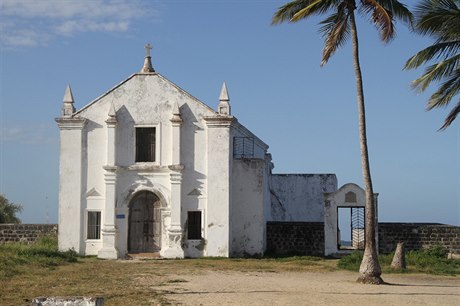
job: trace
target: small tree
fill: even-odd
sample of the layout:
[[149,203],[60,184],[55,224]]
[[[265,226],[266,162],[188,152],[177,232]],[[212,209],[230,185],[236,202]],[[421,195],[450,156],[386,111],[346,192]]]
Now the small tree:
[[22,205],[18,204],[12,203],[2,194],[0,194],[0,224],[9,223],[21,223],[21,220],[15,215],[18,213],[22,211],[23,209]]

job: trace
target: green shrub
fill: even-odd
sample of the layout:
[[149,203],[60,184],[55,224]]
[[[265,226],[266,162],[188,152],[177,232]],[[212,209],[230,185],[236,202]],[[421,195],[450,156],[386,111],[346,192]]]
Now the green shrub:
[[[455,275],[460,274],[460,260],[447,259],[447,251],[444,247],[437,245],[427,249],[414,251],[410,251],[406,253],[406,258],[407,270],[395,270],[390,267],[394,254],[394,253],[383,255],[379,255],[379,261],[383,271],[387,273],[402,272],[410,272],[434,274],[442,274]],[[349,255],[341,258],[338,263],[338,268],[354,271],[359,271],[360,264],[362,260],[362,252],[358,251],[354,251]]]
[[353,271],[358,271],[363,257],[363,253],[364,252],[355,250],[350,255],[342,257],[339,261],[338,263],[338,267],[342,269]]
[[446,259],[448,254],[448,250],[441,245],[439,244],[438,244],[426,249],[422,250],[422,253],[426,254],[428,256],[437,258],[442,259]]

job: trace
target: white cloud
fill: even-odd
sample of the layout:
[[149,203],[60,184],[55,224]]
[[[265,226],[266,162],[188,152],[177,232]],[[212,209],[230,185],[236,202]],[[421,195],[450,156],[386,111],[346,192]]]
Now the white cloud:
[[91,32],[124,32],[128,31],[132,22],[146,16],[155,20],[158,16],[158,12],[151,8],[155,2],[147,2],[139,0],[25,0],[0,0],[0,40],[2,45],[11,47],[20,46],[30,46],[45,45],[56,36],[71,36],[78,33]]
[[21,124],[17,123],[8,123],[4,122],[0,127],[0,143],[15,143],[31,145],[47,145],[52,144],[57,142],[55,126],[49,123],[30,123],[30,122]]
[[113,32],[118,31],[123,32],[128,30],[129,26],[129,22],[125,21],[121,21],[117,22],[114,21],[106,22],[82,21],[69,20],[59,25],[55,28],[58,33],[66,36],[70,36],[78,32],[98,32],[96,31]]

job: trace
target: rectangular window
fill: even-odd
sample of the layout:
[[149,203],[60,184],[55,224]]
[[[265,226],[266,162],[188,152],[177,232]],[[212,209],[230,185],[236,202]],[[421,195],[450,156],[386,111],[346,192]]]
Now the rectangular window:
[[87,233],[87,239],[100,239],[101,223],[101,212],[99,211],[90,211],[88,212]]
[[187,238],[190,239],[201,239],[201,211],[189,211],[188,214],[188,226],[187,231],[188,233]]
[[155,154],[156,132],[156,127],[149,127],[147,128],[136,128],[136,151],[135,162],[155,162]]

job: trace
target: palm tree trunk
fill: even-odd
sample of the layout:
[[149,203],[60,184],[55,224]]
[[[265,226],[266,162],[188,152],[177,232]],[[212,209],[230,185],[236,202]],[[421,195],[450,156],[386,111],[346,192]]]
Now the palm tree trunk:
[[364,98],[362,76],[359,60],[359,47],[354,10],[350,10],[350,22],[352,38],[354,66],[356,81],[360,138],[361,160],[363,176],[365,187],[366,200],[365,209],[365,250],[359,271],[360,275],[357,281],[363,283],[380,284],[384,281],[380,278],[381,270],[378,259],[375,235],[375,227],[376,223],[375,212],[375,202],[372,184],[369,161],[366,132],[366,126]]

